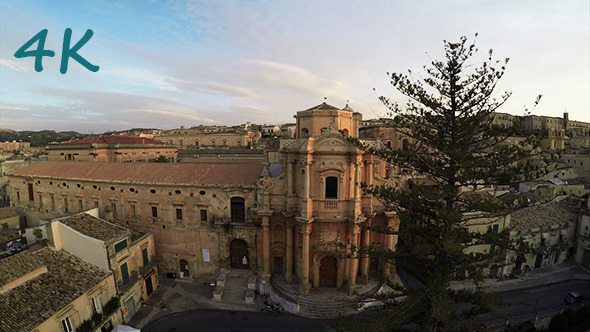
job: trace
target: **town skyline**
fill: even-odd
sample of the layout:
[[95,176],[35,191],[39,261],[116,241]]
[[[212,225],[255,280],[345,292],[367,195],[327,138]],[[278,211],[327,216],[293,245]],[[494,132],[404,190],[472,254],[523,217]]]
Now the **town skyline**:
[[[476,64],[487,56],[487,49],[494,49],[494,59],[512,58],[496,92],[512,91],[513,95],[499,111],[522,116],[525,105],[531,108],[538,93],[544,95],[533,115],[560,117],[567,111],[571,120],[590,122],[589,76],[590,41],[589,5],[587,1],[549,2],[478,2],[458,1],[446,3],[427,1],[419,4],[395,2],[360,3],[300,2],[289,4],[282,2],[217,2],[210,4],[188,1],[135,3],[83,2],[77,4],[2,1],[0,39],[0,127],[16,130],[71,130],[86,134],[129,129],[135,127],[166,129],[204,125],[235,125],[243,123],[289,123],[295,112],[326,102],[337,107],[348,104],[366,119],[386,116],[387,112],[377,96],[397,97],[386,72],[421,72],[422,65],[434,59],[441,60],[443,40],[457,40],[464,35],[472,40],[478,32]],[[78,41],[88,28],[95,33],[79,53],[101,70],[92,73],[71,58],[67,74],[59,73],[62,40],[65,28],[72,28],[72,44]],[[42,29],[49,29],[45,49],[55,50],[55,57],[43,59],[43,72],[35,72],[32,58],[15,58],[13,53]]]

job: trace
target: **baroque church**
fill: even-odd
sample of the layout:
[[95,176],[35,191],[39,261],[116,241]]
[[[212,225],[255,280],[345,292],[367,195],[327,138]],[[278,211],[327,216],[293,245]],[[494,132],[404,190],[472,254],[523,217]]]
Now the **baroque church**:
[[[362,116],[347,105],[343,110],[324,103],[297,113],[295,139],[281,139],[279,145],[266,151],[266,162],[262,164],[234,164],[226,159],[217,163],[127,163],[48,161],[9,173],[11,206],[26,218],[28,226],[89,209],[97,209],[101,218],[118,221],[154,235],[159,271],[170,276],[206,279],[232,269],[246,269],[256,273],[266,283],[279,274],[288,284],[296,284],[300,294],[307,294],[311,288],[334,287],[353,294],[358,284],[366,284],[371,274],[387,276],[395,274],[395,267],[378,259],[348,255],[339,243],[395,249],[397,236],[373,232],[367,227],[377,225],[399,228],[399,221],[394,212],[389,211],[375,198],[363,192],[360,185],[399,185],[388,164],[354,145],[349,139],[358,137]],[[367,139],[364,144],[378,147],[381,142]]]

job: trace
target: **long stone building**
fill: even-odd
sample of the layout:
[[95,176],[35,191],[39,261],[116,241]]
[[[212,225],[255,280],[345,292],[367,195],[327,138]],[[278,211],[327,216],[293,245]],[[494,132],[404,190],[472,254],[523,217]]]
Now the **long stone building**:
[[65,160],[69,161],[100,162],[155,162],[161,156],[165,156],[170,162],[176,162],[178,147],[156,140],[142,137],[109,135],[101,135],[94,137],[88,137],[78,140],[62,143],[49,144],[46,149],[47,153],[47,157],[49,161],[58,161]]
[[[282,275],[288,283],[298,284],[299,293],[307,293],[313,287],[337,287],[353,293],[357,284],[366,283],[371,272],[389,275],[396,272],[394,267],[369,257],[349,258],[337,243],[348,242],[354,245],[372,245],[394,249],[397,242],[397,235],[386,235],[369,231],[369,225],[387,225],[396,229],[400,221],[374,198],[363,193],[360,183],[398,185],[398,179],[390,175],[386,163],[356,147],[347,137],[357,137],[361,115],[348,107],[339,109],[325,103],[297,113],[296,139],[282,139],[277,150],[267,152],[266,163],[254,164],[201,163],[185,164],[70,162],[44,162],[10,173],[11,205],[31,223],[95,207],[99,208],[101,218],[122,222],[153,234],[159,263],[159,271],[184,277],[207,278],[228,269],[247,269],[258,273],[267,283],[275,275]],[[365,144],[382,144],[375,140]]]

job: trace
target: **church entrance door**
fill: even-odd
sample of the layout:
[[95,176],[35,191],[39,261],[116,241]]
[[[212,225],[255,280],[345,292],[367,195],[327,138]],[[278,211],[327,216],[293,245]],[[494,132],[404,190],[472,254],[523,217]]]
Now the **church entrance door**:
[[325,287],[332,287],[336,286],[337,278],[337,258],[330,256],[326,256],[321,259],[320,264],[319,272],[320,286]]
[[190,277],[189,268],[188,262],[186,260],[182,259],[179,264],[180,264],[180,278],[186,278]]
[[234,239],[230,244],[230,264],[231,268],[240,269],[249,269],[249,262],[248,247],[247,243],[243,240],[239,239]]

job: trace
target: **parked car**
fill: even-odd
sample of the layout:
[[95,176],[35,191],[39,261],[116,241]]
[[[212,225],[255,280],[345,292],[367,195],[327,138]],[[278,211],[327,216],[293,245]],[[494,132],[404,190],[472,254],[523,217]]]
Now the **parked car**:
[[566,302],[571,304],[583,301],[585,300],[585,297],[580,293],[576,291],[572,291],[574,292],[570,292],[565,298],[565,300]]
[[7,244],[8,249],[12,252],[15,252],[21,250],[22,248],[23,247],[21,242],[19,241],[21,240],[15,240],[17,241],[12,241]]

